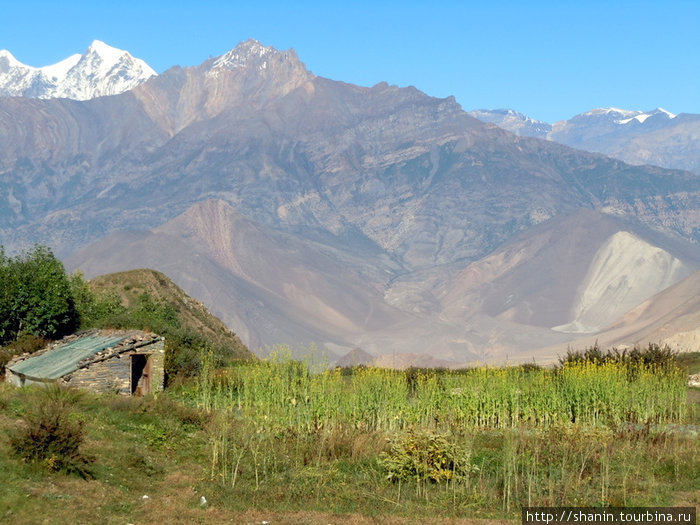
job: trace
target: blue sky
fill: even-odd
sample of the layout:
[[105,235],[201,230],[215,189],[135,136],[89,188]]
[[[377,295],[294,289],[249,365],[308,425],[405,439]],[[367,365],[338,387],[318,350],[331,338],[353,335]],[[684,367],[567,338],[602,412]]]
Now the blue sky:
[[0,31],[0,49],[9,49],[20,61],[33,66],[49,65],[87,48],[93,38],[127,50],[161,72],[173,65],[190,66],[224,53],[249,37],[280,49],[294,48],[310,70],[320,76],[367,86],[383,81],[402,86],[412,85],[436,97],[455,96],[464,109],[511,107],[534,118],[554,122],[600,106],[647,110],[660,106],[674,113],[700,113],[700,1],[524,1],[458,2],[454,1],[350,2],[343,4],[330,2],[228,1],[77,1],[0,0],[3,22]]

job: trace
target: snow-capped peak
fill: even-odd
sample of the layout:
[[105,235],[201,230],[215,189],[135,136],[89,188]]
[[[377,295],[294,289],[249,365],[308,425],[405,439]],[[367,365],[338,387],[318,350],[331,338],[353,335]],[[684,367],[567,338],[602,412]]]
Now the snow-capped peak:
[[211,69],[212,71],[221,70],[227,70],[243,68],[251,62],[256,61],[260,69],[266,69],[267,65],[266,58],[278,52],[274,47],[261,45],[261,43],[253,39],[248,40],[239,44],[232,50],[214,60]]
[[552,128],[551,124],[531,118],[519,112],[509,109],[499,109],[491,110],[480,109],[467,112],[472,116],[484,122],[492,123],[502,128],[517,134],[521,135],[545,138],[547,134]]
[[7,50],[0,50],[0,72],[4,72],[6,69],[14,67],[26,67],[13,56],[12,53]]
[[59,79],[66,76],[70,70],[77,64],[81,57],[81,54],[75,54],[55,64],[38,68],[38,70],[44,73],[48,78]]
[[599,116],[603,115],[617,117],[627,118],[631,118],[642,112],[631,110],[626,110],[613,107],[608,107],[606,108],[596,108],[580,115],[582,116]]
[[645,122],[649,117],[657,115],[664,115],[667,119],[672,119],[677,116],[661,108],[656,108],[655,110],[644,112],[638,111],[636,115],[630,118],[615,121],[619,124],[627,124],[635,120],[640,123]]
[[658,108],[654,111],[657,113],[663,113],[665,114],[671,119],[675,118],[678,115],[674,114],[673,114],[662,108]]
[[113,63],[118,61],[124,53],[128,54],[128,52],[110,46],[99,40],[94,40],[88,48],[85,54],[94,54],[98,55],[107,62]]
[[670,119],[676,118],[675,115],[661,108],[657,108],[650,111],[626,110],[611,107],[609,108],[598,108],[579,115],[582,117],[597,117],[604,116],[616,124],[628,124],[634,121],[641,123],[645,122],[648,118],[657,115],[664,115]]
[[235,48],[221,56],[205,62],[205,67],[209,68],[206,75],[215,77],[224,71],[241,70],[264,72],[270,68],[282,65],[288,72],[292,70],[306,72],[305,66],[299,60],[294,49],[281,51],[271,46],[265,46],[252,38],[238,44]]
[[21,96],[33,98],[69,98],[79,100],[84,100],[102,96],[118,94],[133,88],[156,74],[144,61],[135,58],[126,51],[114,48],[98,40],[94,40],[83,55],[75,54],[55,64],[38,68],[25,65],[18,61],[7,51],[0,52],[0,96]]

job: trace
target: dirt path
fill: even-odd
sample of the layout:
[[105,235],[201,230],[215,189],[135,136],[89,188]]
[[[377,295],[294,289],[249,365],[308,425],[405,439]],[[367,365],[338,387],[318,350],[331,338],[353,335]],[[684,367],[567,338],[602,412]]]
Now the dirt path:
[[369,517],[356,514],[344,515],[337,515],[329,513],[300,511],[282,513],[251,510],[240,512],[231,512],[213,508],[209,508],[202,512],[195,512],[196,515],[178,516],[175,521],[166,522],[173,525],[196,523],[216,525],[220,524],[253,525],[416,525],[420,524],[439,525],[513,525],[518,521],[476,519],[412,518],[388,517]]

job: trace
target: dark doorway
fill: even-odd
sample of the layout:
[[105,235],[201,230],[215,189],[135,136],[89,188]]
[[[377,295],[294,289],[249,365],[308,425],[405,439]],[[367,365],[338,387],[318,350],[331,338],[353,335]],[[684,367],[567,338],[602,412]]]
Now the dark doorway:
[[145,354],[131,354],[131,386],[130,390],[132,395],[144,395],[150,392],[150,362],[149,355]]

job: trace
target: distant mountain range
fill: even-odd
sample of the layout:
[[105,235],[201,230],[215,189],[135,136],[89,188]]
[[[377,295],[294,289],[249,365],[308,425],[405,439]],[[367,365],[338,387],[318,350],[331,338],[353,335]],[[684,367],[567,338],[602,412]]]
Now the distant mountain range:
[[[194,68],[174,67],[120,95],[83,100],[0,97],[0,243],[13,250],[38,242],[50,244],[71,268],[81,268],[90,276],[136,268],[152,268],[170,275],[180,287],[209,306],[252,350],[282,343],[305,349],[314,342],[334,359],[358,348],[384,364],[445,363],[551,358],[573,343],[604,335],[657,296],[680,314],[665,321],[675,334],[692,330],[693,309],[676,287],[700,270],[700,178],[691,172],[633,165],[538,138],[519,136],[476,119],[464,112],[452,97],[437,100],[415,89],[381,83],[369,88],[321,78],[309,72],[293,50],[280,51],[251,40]],[[647,315],[637,315],[633,331],[620,329],[606,340],[616,344],[637,342],[657,331],[662,315],[650,306]]]
[[660,108],[649,111],[633,111],[614,108],[603,108],[593,110],[553,124],[535,120],[511,109],[485,110],[473,110],[468,113],[474,117],[520,135],[540,138],[558,142],[575,148],[602,153],[635,165],[650,164],[668,168],[688,170],[700,175],[700,114],[672,114]]
[[49,66],[37,67],[28,66],[19,62],[8,50],[0,50],[0,96],[26,97],[43,99],[54,98],[67,98],[77,100],[86,100],[102,96],[119,94],[129,90],[157,74],[144,61],[132,57],[128,52],[111,47],[96,39],[83,54],[75,54],[60,62]]

